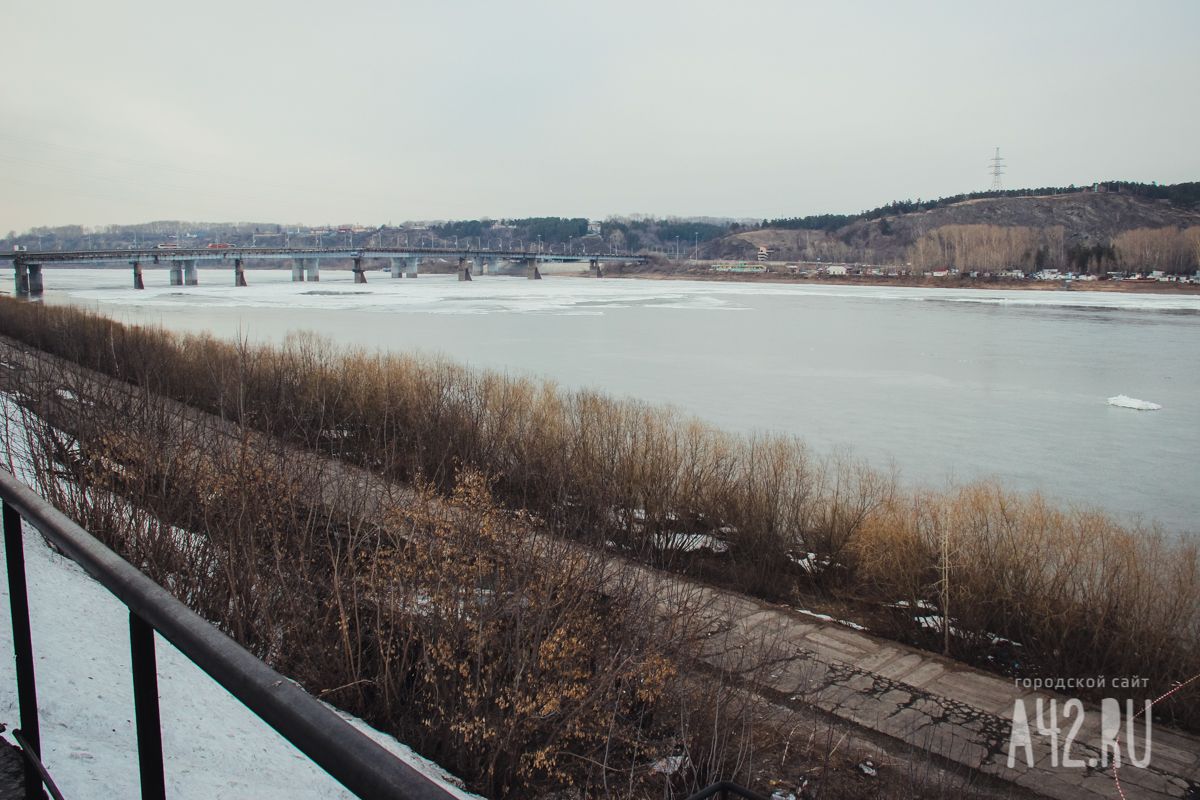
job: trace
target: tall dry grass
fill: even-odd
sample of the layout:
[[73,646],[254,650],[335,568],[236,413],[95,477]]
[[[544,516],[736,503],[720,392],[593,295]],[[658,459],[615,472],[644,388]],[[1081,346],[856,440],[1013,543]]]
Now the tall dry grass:
[[[157,395],[125,391],[43,361],[7,376],[2,389],[28,409],[11,431],[24,431],[24,445],[4,451],[27,453],[36,485],[45,496],[132,563],[260,657],[323,698],[390,731],[491,797],[526,797],[573,788],[589,796],[662,797],[665,778],[650,767],[659,756],[695,735],[676,723],[684,700],[679,671],[698,632],[690,628],[686,596],[673,606],[686,612],[665,616],[655,595],[638,590],[601,554],[533,534],[528,524],[495,504],[488,483],[478,472],[463,470],[446,498],[425,489],[402,492],[248,430],[193,413]],[[700,705],[686,714],[689,719],[705,716]]]
[[[471,788],[493,797],[684,797],[720,778],[763,787],[805,784],[826,798],[860,797],[861,783],[842,729],[828,721],[814,723],[746,690],[772,664],[769,640],[751,650],[714,640],[711,611],[684,587],[648,587],[642,574],[593,550],[535,532],[523,516],[499,507],[481,473],[461,469],[448,496],[423,487],[407,491],[304,449],[185,407],[160,395],[100,379],[65,362],[34,357],[0,365],[0,391],[21,405],[0,451],[25,454],[39,490],[111,547],[262,658],[319,696],[374,723],[466,778]],[[943,780],[930,773],[902,776],[872,788],[879,797],[961,796],[966,779]],[[699,669],[694,665],[716,645],[736,654],[735,664]]]
[[[873,606],[907,600],[890,621],[892,634],[940,649],[944,643],[916,620],[911,605],[922,601],[953,621],[950,654],[1027,677],[1143,676],[1151,680],[1141,695],[1155,696],[1200,670],[1200,561],[1195,542],[1177,541],[1155,531],[1125,527],[1100,513],[1052,507],[1036,495],[1020,495],[986,483],[937,491],[901,491],[894,475],[841,455],[817,456],[795,438],[731,436],[667,409],[586,391],[566,392],[546,382],[470,370],[444,361],[339,350],[303,334],[278,347],[256,347],[126,325],[73,309],[4,301],[0,333],[304,448],[361,465],[393,481],[423,483],[449,497],[463,467],[493,477],[489,492],[502,507],[527,511],[556,535],[600,546],[765,597],[784,600],[800,592],[825,592]],[[1179,693],[1162,711],[1192,725],[1200,724],[1195,693]],[[693,540],[679,534],[708,534],[727,544],[725,552],[694,551]]]

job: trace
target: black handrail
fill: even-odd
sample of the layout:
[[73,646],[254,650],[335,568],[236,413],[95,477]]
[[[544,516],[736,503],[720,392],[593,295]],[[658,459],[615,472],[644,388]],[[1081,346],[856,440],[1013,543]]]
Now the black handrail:
[[0,493],[14,635],[22,739],[26,744],[26,797],[41,797],[42,778],[34,763],[40,764],[40,739],[24,565],[21,519],[25,520],[129,608],[133,682],[142,791],[143,799],[165,797],[153,631],[157,631],[206,673],[349,790],[364,798],[394,798],[398,800],[446,800],[450,793],[396,757],[211,625],[8,473],[0,469]]
[[764,796],[730,781],[720,781],[690,796],[685,800],[705,800],[716,797],[720,800],[728,800],[732,797],[743,798],[747,800],[768,800]]

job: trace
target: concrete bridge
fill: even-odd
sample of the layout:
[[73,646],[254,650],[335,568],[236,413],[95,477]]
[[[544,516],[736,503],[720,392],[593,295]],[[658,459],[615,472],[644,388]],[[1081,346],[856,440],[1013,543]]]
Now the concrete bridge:
[[538,264],[549,262],[588,262],[593,277],[602,277],[604,263],[644,263],[646,257],[631,255],[572,255],[525,251],[425,247],[379,248],[268,248],[231,246],[192,249],[170,248],[61,252],[17,252],[0,254],[0,260],[13,261],[16,296],[39,297],[44,291],[43,268],[47,266],[127,264],[131,266],[134,289],[144,289],[142,269],[144,264],[169,265],[171,285],[198,285],[197,265],[228,264],[233,268],[234,286],[246,286],[245,265],[247,261],[291,261],[293,281],[318,281],[321,259],[350,259],[356,283],[366,283],[366,261],[383,262],[389,266],[392,278],[417,277],[421,260],[433,258],[458,258],[458,280],[471,280],[473,275],[494,274],[500,262],[521,264],[528,279],[542,279]]

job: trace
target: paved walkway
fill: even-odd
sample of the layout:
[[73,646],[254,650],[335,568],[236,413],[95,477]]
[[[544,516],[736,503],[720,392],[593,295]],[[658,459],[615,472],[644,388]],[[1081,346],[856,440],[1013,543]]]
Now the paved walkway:
[[[667,603],[677,602],[702,615],[711,633],[702,659],[715,668],[735,671],[752,662],[770,662],[768,674],[756,673],[757,691],[772,700],[799,708],[813,707],[848,722],[1056,800],[1094,800],[1122,797],[1109,769],[1062,765],[1063,738],[1072,733],[1073,719],[1061,723],[1062,733],[1057,748],[1036,730],[1035,701],[1053,697],[1021,689],[1008,680],[941,657],[735,593],[707,587],[641,565],[629,564],[622,579],[633,579]],[[1140,769],[1126,764],[1119,773],[1128,800],[1183,798],[1200,786],[1200,738],[1155,725],[1149,766]],[[1072,759],[1100,759],[1100,709],[1089,706],[1072,738]],[[379,477],[345,464],[336,464],[341,489],[351,482],[383,500],[409,493],[408,488],[385,485]],[[1032,767],[1021,748],[1013,768],[1007,765],[1015,701],[1022,699],[1030,717]],[[5,363],[17,365],[48,356],[32,354],[0,337],[0,355]],[[1136,752],[1144,752],[1139,723]],[[1067,698],[1054,696],[1060,708]],[[71,388],[83,395],[78,383]]]
[[[1051,739],[1037,734],[1034,701],[1056,699],[1060,709],[1067,698],[1024,690],[1005,679],[938,656],[835,624],[815,621],[799,613],[731,593],[706,588],[711,597],[710,622],[724,631],[706,656],[714,666],[737,667],[748,650],[775,654],[779,660],[761,681],[760,689],[793,702],[810,704],[837,717],[1049,797],[1065,800],[1092,800],[1121,797],[1110,770],[1085,766],[1062,767],[1063,740],[1052,754]],[[1155,725],[1151,731],[1150,763],[1144,770],[1125,764],[1118,775],[1128,799],[1186,797],[1192,783],[1200,789],[1200,738]],[[1100,761],[1100,709],[1088,706],[1069,753],[1072,759]],[[1007,766],[1015,701],[1022,699],[1030,717],[1032,766],[1027,765],[1026,749],[1018,747],[1014,767]],[[1143,725],[1138,722],[1134,753],[1143,754]],[[1074,718],[1063,720],[1060,710],[1060,725],[1064,739],[1075,725]]]

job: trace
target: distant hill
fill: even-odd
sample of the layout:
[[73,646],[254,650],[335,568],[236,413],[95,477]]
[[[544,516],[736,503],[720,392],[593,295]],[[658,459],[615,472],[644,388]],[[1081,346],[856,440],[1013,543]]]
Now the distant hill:
[[207,223],[168,221],[86,228],[78,225],[34,228],[22,234],[10,232],[1,246],[38,250],[121,249],[138,245],[231,243],[241,246],[414,246],[531,249],[564,254],[647,254],[659,256],[654,270],[675,272],[689,258],[753,260],[764,246],[774,261],[825,261],[912,266],[916,270],[951,267],[968,270],[1067,268],[1099,272],[1116,267],[1192,272],[1200,265],[1200,181],[1167,185],[1111,181],[1087,187],[1050,187],[973,193],[928,200],[902,200],[855,214],[825,214],[757,221],[704,217],[611,216],[603,220],[555,217],[407,222],[399,225],[365,226],[350,223],[316,226],[269,223]]
[[[1042,241],[1040,231],[1053,242],[1061,260],[1069,261],[1072,252],[1108,252],[1121,234],[1138,229],[1189,228],[1200,225],[1200,193],[1181,192],[1173,199],[1165,191],[1176,187],[1154,187],[1164,189],[1161,199],[1134,192],[1101,189],[1028,196],[986,196],[949,202],[934,201],[922,207],[896,213],[878,213],[901,204],[846,218],[844,223],[828,230],[818,226],[829,216],[769,221],[768,226],[735,232],[709,245],[708,252],[714,258],[754,258],[760,246],[770,248],[772,260],[822,260],[882,264],[903,264],[911,260],[914,246],[924,237],[939,230],[955,230],[950,226],[990,226],[1025,229],[1030,240]],[[798,225],[810,219],[817,223],[810,228]],[[1180,184],[1186,187],[1200,187],[1200,184]]]

